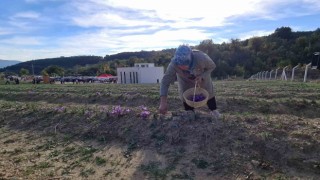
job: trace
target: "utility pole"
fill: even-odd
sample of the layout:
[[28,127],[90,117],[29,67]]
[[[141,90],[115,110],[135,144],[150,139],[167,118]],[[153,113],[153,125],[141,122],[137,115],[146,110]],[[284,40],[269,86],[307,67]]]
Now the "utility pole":
[[33,78],[34,76],[34,67],[32,63],[32,68]]

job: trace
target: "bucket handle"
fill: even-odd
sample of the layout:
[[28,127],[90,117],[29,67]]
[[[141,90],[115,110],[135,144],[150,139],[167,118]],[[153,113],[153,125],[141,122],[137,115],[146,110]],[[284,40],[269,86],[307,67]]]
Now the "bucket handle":
[[197,85],[199,86],[197,87],[201,87],[198,85],[198,82],[196,80],[195,84],[193,98],[193,104],[195,101],[195,96]]

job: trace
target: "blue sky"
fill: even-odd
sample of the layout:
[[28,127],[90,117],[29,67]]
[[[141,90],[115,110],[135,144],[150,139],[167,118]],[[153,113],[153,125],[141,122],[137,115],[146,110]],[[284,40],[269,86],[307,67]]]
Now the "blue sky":
[[0,59],[25,61],[37,59],[65,56],[90,55],[104,56],[124,52],[147,50],[160,50],[168,48],[174,48],[181,44],[198,45],[202,40],[212,39],[214,43],[230,42],[230,39],[246,39],[251,37],[268,35],[274,32],[277,27],[291,27],[293,31],[313,31],[320,27],[320,0],[225,0],[221,1],[203,0],[192,1],[180,0],[0,0]]

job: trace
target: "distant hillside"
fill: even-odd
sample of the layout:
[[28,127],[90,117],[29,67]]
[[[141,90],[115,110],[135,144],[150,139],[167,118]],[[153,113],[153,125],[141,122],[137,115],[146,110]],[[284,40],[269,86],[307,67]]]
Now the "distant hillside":
[[165,61],[169,58],[170,59],[174,52],[174,49],[166,49],[168,50],[156,51],[150,51],[128,52],[124,52],[112,55],[106,55],[105,57],[97,56],[80,56],[64,57],[50,58],[28,61],[24,62],[11,66],[0,69],[0,73],[5,71],[17,73],[23,68],[29,70],[30,74],[34,71],[35,74],[40,74],[42,70],[49,66],[54,65],[61,67],[65,69],[72,69],[77,65],[82,66],[98,64],[100,62],[105,62],[117,60],[127,60],[133,57],[142,59],[147,60],[154,59],[165,59],[163,58],[158,58],[158,55],[169,54]]
[[175,50],[174,48],[170,49],[166,49],[159,51],[146,51],[128,52],[124,52],[112,55],[107,55],[103,58],[107,61],[110,61],[118,59],[118,60],[127,59],[132,58],[130,57],[135,57],[139,58],[148,59],[153,58],[160,54],[163,54],[168,53],[172,55],[174,54]]
[[103,57],[99,56],[74,56],[70,57],[65,57],[51,58],[35,60],[30,61],[22,62],[18,64],[3,68],[0,71],[8,71],[18,73],[21,69],[22,68],[29,70],[30,73],[34,72],[36,74],[40,74],[43,69],[47,67],[52,65],[56,65],[62,67],[66,69],[71,68],[77,65],[82,66],[93,64],[96,64],[103,60]]
[[1,60],[0,58],[0,68],[2,68],[13,65],[20,63],[22,61],[12,60]]

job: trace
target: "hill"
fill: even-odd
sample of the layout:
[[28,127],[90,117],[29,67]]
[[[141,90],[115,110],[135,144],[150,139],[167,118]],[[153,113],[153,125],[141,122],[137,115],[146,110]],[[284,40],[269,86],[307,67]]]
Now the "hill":
[[35,60],[28,61],[17,64],[7,67],[4,68],[0,71],[7,71],[17,73],[23,68],[29,70],[30,73],[40,74],[41,71],[47,67],[52,65],[56,65],[62,67],[66,69],[72,68],[77,65],[82,66],[93,64],[96,64],[103,60],[103,57],[99,56],[73,56],[71,57],[63,57],[51,58]]
[[118,59],[118,60],[127,59],[127,60],[133,57],[145,59],[149,59],[157,57],[157,55],[162,54],[170,53],[168,54],[173,55],[175,51],[175,48],[171,48],[173,49],[166,49],[159,51],[148,51],[130,52],[125,52],[119,53],[112,55],[107,55],[103,58],[107,61],[110,61]]
[[13,65],[20,63],[22,61],[12,60],[1,60],[0,58],[0,68],[2,68]]
[[136,59],[149,60],[157,59],[161,61],[163,58],[159,57],[161,56],[169,54],[166,62],[170,59],[173,54],[175,50],[173,49],[166,49],[168,50],[156,51],[151,51],[129,52],[124,52],[112,55],[106,55],[104,58],[100,56],[82,56],[62,57],[42,59],[23,62],[7,67],[0,69],[0,72],[5,72],[5,71],[17,73],[17,75],[22,68],[29,70],[29,72],[33,72],[36,74],[40,74],[42,70],[49,66],[55,65],[63,68],[69,70],[76,66],[80,66],[95,65],[99,63],[105,63],[122,60],[128,61],[132,58]]

